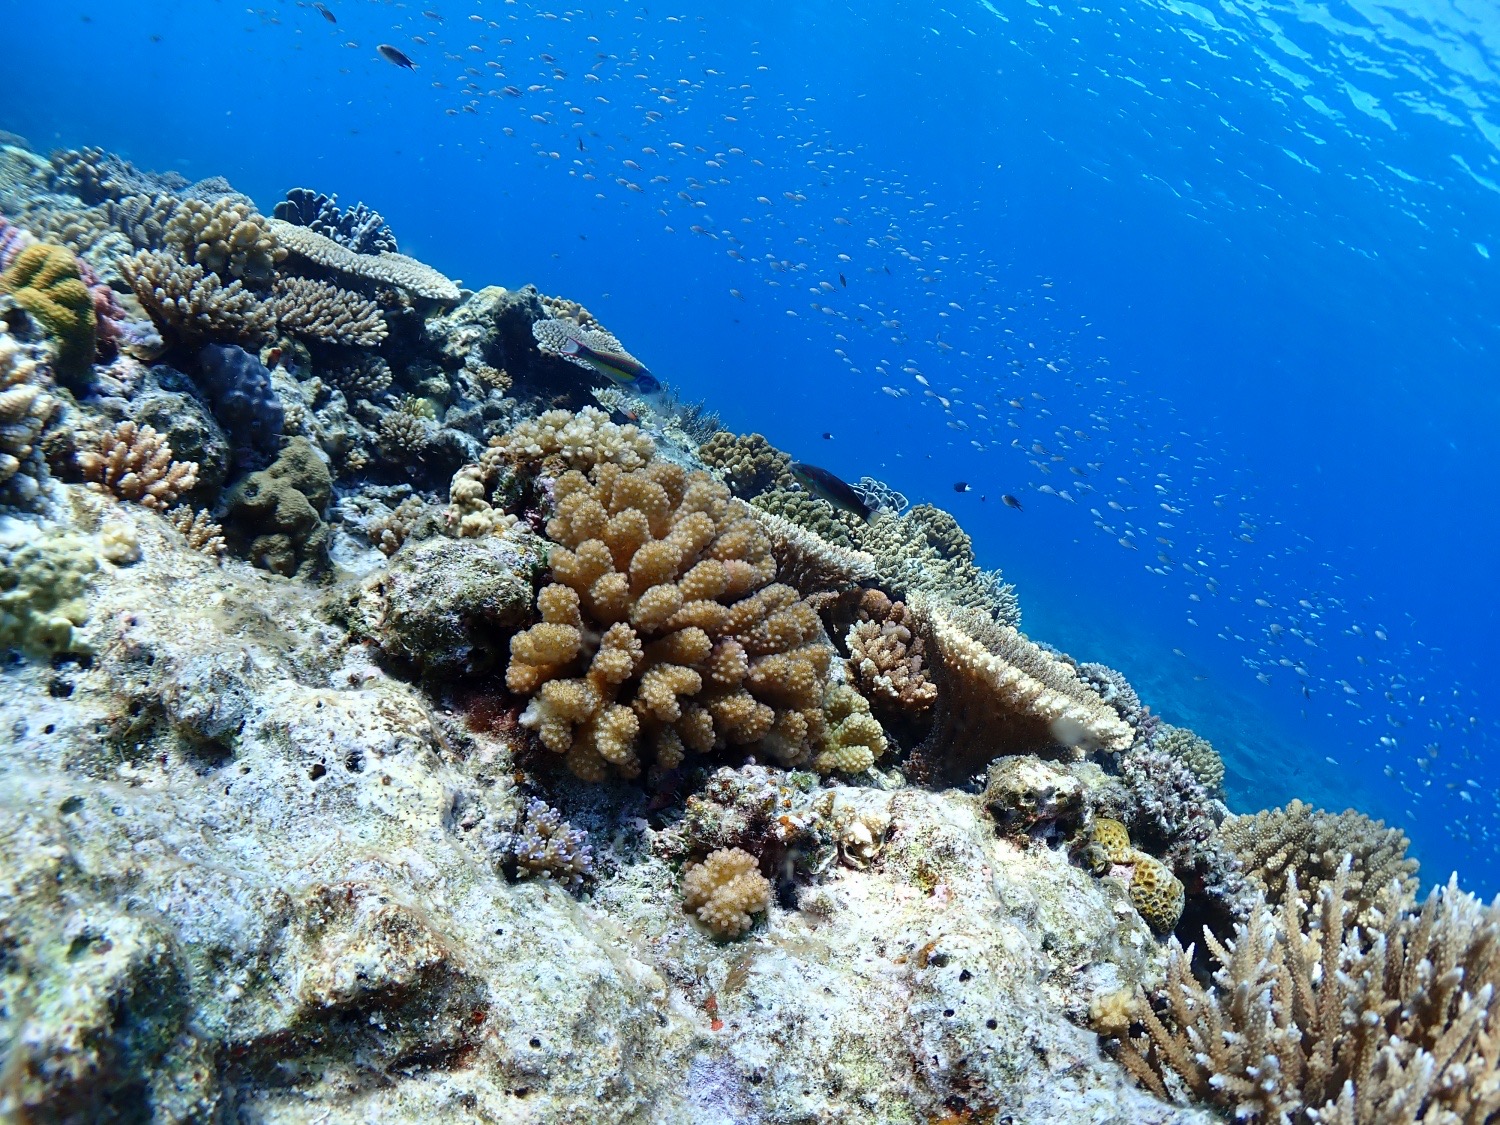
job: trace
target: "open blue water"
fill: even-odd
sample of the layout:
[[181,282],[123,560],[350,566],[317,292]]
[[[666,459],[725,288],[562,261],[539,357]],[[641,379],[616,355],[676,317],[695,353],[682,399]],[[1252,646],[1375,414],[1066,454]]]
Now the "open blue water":
[[[411,3],[326,0],[335,25],[311,5],[207,0],[51,1],[12,12],[1,124],[41,147],[99,144],[151,169],[226,176],[268,210],[289,186],[305,185],[378,207],[409,252],[472,285],[533,283],[581,301],[683,395],[708,399],[728,423],[853,479],[867,473],[957,514],[988,564],[1018,584],[1029,633],[1123,669],[1154,709],[1210,738],[1227,757],[1231,805],[1245,811],[1299,796],[1330,808],[1353,805],[1405,827],[1431,880],[1457,869],[1477,893],[1499,891],[1497,631],[1500,263],[1500,14],[1489,3],[1106,0],[1085,6],[1027,2],[723,5],[694,0],[551,9],[521,0],[430,0],[436,20]],[[408,53],[419,69],[399,70],[374,51],[383,42]]]

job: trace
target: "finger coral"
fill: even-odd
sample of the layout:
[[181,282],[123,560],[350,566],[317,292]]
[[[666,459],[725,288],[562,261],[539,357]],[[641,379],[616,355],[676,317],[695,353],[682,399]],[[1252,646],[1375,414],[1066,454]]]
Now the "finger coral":
[[717,937],[736,938],[754,925],[751,915],[768,909],[771,902],[771,884],[759,871],[757,858],[739,847],[711,852],[704,861],[686,868],[683,877],[683,906],[695,914]]
[[1421,1122],[1486,1122],[1500,1113],[1500,904],[1486,907],[1452,883],[1431,893],[1418,910],[1400,912],[1365,931],[1355,927],[1343,871],[1337,871],[1313,898],[1290,881],[1279,912],[1259,903],[1225,943],[1205,932],[1205,944],[1219,965],[1207,985],[1193,975],[1192,952],[1172,943],[1163,1010],[1140,1002],[1134,1011],[1146,1033],[1120,1038],[1120,1059],[1141,1084],[1166,1100],[1178,1091],[1248,1122],[1338,1122],[1392,1125]]
[[47,476],[47,469],[41,446],[42,437],[60,410],[60,402],[51,392],[52,382],[48,369],[0,324],[0,506],[29,506],[36,499]]
[[144,251],[120,261],[120,269],[143,307],[163,335],[185,345],[212,339],[257,341],[270,337],[274,329],[274,315],[271,309],[237,280],[225,285],[218,275],[197,264],[188,264],[169,251]]
[[813,754],[824,720],[822,701],[832,650],[822,639],[818,616],[790,587],[774,583],[775,565],[765,533],[722,483],[672,464],[654,461],[639,470],[602,462],[586,477],[574,469],[555,481],[556,515],[548,524],[553,582],[536,599],[542,622],[515,637],[506,681],[513,692],[534,696],[522,720],[582,778],[598,781],[611,772],[633,777],[641,771],[640,747],[649,746],[657,766],[674,768],[689,750],[702,753],[724,746],[760,747],[785,765],[805,761]]
[[194,509],[186,505],[179,505],[166,513],[168,519],[187,542],[191,548],[217,560],[223,558],[228,550],[221,525],[214,521],[207,511]]
[[0,275],[0,293],[8,294],[39,323],[56,345],[56,366],[60,376],[77,376],[87,371],[95,353],[96,325],[93,297],[81,278],[77,261],[72,252],[60,246],[38,243],[23,249]]
[[372,282],[394,286],[418,297],[446,303],[458,302],[461,295],[457,285],[432,267],[400,254],[383,251],[372,254],[360,253],[309,228],[274,218],[267,223],[278,244],[294,256],[324,269]]
[[95,448],[80,450],[76,456],[78,466],[86,480],[99,485],[121,500],[132,501],[164,513],[197,484],[199,466],[194,462],[175,462],[170,445],[152,426],[140,426],[128,419],[100,438]]
[[830,685],[824,697],[824,706],[826,729],[818,738],[819,747],[811,765],[820,773],[860,774],[870,769],[888,748],[885,734],[880,724],[871,714],[870,705],[860,693],[843,684]]
[[164,241],[186,261],[219,275],[257,282],[270,281],[277,265],[287,257],[287,251],[279,246],[265,219],[247,199],[222,197],[211,200],[186,198],[178,204],[164,231]]
[[1408,837],[1401,831],[1350,809],[1332,814],[1295,799],[1285,807],[1227,819],[1221,830],[1222,841],[1241,861],[1248,877],[1264,892],[1267,902],[1275,908],[1285,899],[1292,874],[1310,897],[1318,894],[1323,885],[1333,882],[1348,858],[1348,868],[1339,881],[1353,910],[1352,921],[1363,926],[1371,925],[1377,914],[1388,917],[1411,903],[1418,887],[1418,862],[1407,857]]
[[322,281],[295,277],[283,277],[276,280],[272,303],[279,327],[289,334],[325,343],[375,348],[385,340],[388,330],[384,317],[376,303],[358,294]]
[[967,614],[920,595],[910,603],[927,647],[929,672],[938,688],[935,727],[922,753],[930,768],[953,780],[981,770],[998,754],[1037,752],[1061,746],[1077,754],[1088,748],[1118,751],[1130,746],[1135,732],[1064,662],[1055,658],[1015,629],[971,612]]

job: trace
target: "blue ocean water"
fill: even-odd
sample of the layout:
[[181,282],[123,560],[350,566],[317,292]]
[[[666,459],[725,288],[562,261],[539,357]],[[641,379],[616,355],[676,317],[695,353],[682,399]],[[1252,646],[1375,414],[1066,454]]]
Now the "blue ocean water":
[[[41,148],[97,144],[150,169],[225,176],[266,209],[302,184],[379,208],[410,252],[474,287],[531,283],[582,302],[685,397],[706,399],[727,422],[853,480],[867,474],[957,514],[982,557],[1017,584],[1031,635],[1123,669],[1156,711],[1209,737],[1227,758],[1230,805],[1244,812],[1299,797],[1335,810],[1351,805],[1404,827],[1429,880],[1456,870],[1476,893],[1500,892],[1495,578],[1500,572],[1493,457],[1500,410],[1495,374],[1500,216],[1500,15],[1478,3],[1113,0],[1082,6],[999,0],[958,5],[633,3],[556,9],[518,0],[435,0],[430,10],[384,0],[326,0],[326,4],[57,0],[14,12],[1,124]],[[374,50],[393,44],[417,65],[401,70]]]

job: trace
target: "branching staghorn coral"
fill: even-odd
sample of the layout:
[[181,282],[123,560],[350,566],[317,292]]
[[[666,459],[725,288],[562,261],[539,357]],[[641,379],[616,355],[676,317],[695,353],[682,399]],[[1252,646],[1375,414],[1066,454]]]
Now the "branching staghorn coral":
[[56,364],[60,377],[85,373],[95,354],[96,322],[93,297],[81,277],[77,260],[72,252],[63,247],[37,242],[20,251],[0,276],[0,293],[8,294],[39,323],[56,344]]
[[215,521],[206,510],[195,510],[187,505],[179,505],[166,512],[166,518],[183,537],[191,548],[216,560],[221,560],[227,552],[227,546],[222,526]]
[[564,755],[572,771],[586,780],[640,773],[644,746],[661,769],[675,768],[690,750],[701,754],[725,746],[759,747],[785,765],[807,761],[818,749],[827,725],[823,699],[832,650],[822,639],[817,614],[788,586],[773,583],[776,568],[765,533],[721,482],[661,461],[630,471],[604,461],[587,476],[571,470],[556,481],[557,513],[548,525],[553,580],[536,599],[543,621],[513,638],[506,684],[516,693],[535,696],[522,718],[549,750]]
[[1120,1059],[1142,1085],[1168,1100],[1179,1091],[1246,1121],[1370,1125],[1492,1121],[1500,1111],[1500,902],[1487,907],[1451,883],[1433,891],[1417,911],[1402,911],[1364,932],[1354,927],[1343,872],[1337,870],[1314,898],[1290,881],[1279,911],[1257,902],[1232,939],[1221,943],[1205,930],[1204,941],[1219,965],[1207,987],[1192,973],[1191,954],[1172,941],[1163,1009],[1138,1001],[1133,1012],[1146,1034],[1121,1038]]
[[379,346],[389,333],[384,317],[376,303],[358,294],[322,281],[293,277],[277,278],[271,303],[280,328],[289,334],[330,344],[373,348]]
[[120,261],[120,270],[149,316],[163,334],[185,345],[210,340],[260,341],[274,333],[274,312],[237,280],[224,285],[218,276],[199,265],[186,263],[168,251],[144,251]]
[[1404,832],[1350,809],[1336,815],[1295,799],[1285,807],[1227,819],[1221,829],[1223,842],[1240,860],[1248,877],[1263,891],[1270,906],[1279,906],[1287,893],[1292,872],[1310,897],[1318,894],[1322,886],[1334,880],[1348,856],[1351,864],[1341,883],[1353,912],[1351,922],[1369,928],[1378,915],[1388,917],[1411,905],[1418,886],[1418,862],[1405,856],[1410,842]]
[[1131,744],[1135,732],[1074,671],[1010,626],[1001,625],[976,612],[957,609],[920,594],[908,603],[926,646],[929,673],[938,689],[934,728],[922,750],[923,767],[955,781],[983,769],[993,757],[1006,753],[1044,752],[1062,745],[1077,756],[1092,748],[1118,752]]
[[753,926],[751,915],[768,909],[771,902],[771,883],[759,872],[757,858],[739,847],[711,852],[704,861],[685,867],[683,878],[684,907],[695,914],[717,936],[727,938],[737,937]]
[[255,282],[267,282],[273,277],[277,265],[287,257],[287,251],[278,245],[265,217],[259,214],[249,200],[230,196],[210,200],[186,198],[178,203],[164,230],[163,241],[187,263],[199,265],[223,278],[230,277]]
[[324,269],[372,282],[390,285],[418,297],[446,303],[458,302],[461,295],[457,285],[430,266],[400,254],[385,252],[370,254],[359,253],[311,229],[275,218],[266,221],[278,244],[294,256]]
[[198,466],[196,462],[176,462],[167,440],[150,426],[138,426],[128,419],[100,438],[95,448],[80,450],[75,457],[83,477],[121,500],[132,501],[164,513],[197,484]]
[[758,433],[736,436],[724,430],[714,434],[699,447],[699,458],[723,478],[737,496],[748,499],[772,488],[791,489],[796,482],[791,472],[792,461],[789,455],[772,446],[764,436]]
[[0,324],[0,506],[29,506],[36,498],[48,474],[41,443],[43,436],[61,409],[60,401],[52,394],[50,370]]
[[392,386],[393,374],[388,362],[379,356],[364,355],[353,358],[325,372],[327,380],[339,389],[351,403],[360,400],[377,402]]

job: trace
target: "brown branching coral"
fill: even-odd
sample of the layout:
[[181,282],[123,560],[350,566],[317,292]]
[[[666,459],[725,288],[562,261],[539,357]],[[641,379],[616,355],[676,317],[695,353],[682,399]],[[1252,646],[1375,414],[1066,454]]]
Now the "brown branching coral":
[[41,445],[44,435],[61,408],[59,400],[51,393],[52,381],[47,366],[39,361],[0,324],[0,504],[27,505],[35,499],[48,473]]
[[353,359],[327,371],[326,376],[329,382],[340,389],[350,402],[361,400],[377,402],[392,386],[393,374],[388,362],[381,357],[364,355]]
[[274,218],[267,220],[268,228],[280,246],[294,256],[326,270],[367,281],[394,286],[415,296],[445,303],[457,302],[461,295],[457,285],[430,266],[398,253],[361,254],[309,228]]
[[1311,899],[1290,880],[1279,911],[1258,903],[1232,939],[1220,944],[1207,930],[1204,941],[1219,965],[1209,986],[1192,975],[1191,955],[1173,941],[1162,1010],[1138,1001],[1133,1014],[1146,1032],[1120,1040],[1120,1059],[1141,1084],[1166,1099],[1181,1091],[1245,1121],[1371,1125],[1492,1121],[1500,1109],[1500,903],[1486,907],[1452,883],[1433,891],[1418,910],[1400,912],[1364,931],[1354,926],[1342,869]]
[[931,708],[937,697],[937,688],[928,677],[924,663],[925,643],[913,630],[914,622],[904,603],[890,601],[882,596],[866,600],[872,603],[866,619],[851,626],[845,640],[850,654],[848,663],[851,677],[867,697],[890,710],[909,714],[923,712]]
[[522,718],[548,749],[563,755],[578,776],[597,781],[613,771],[629,777],[640,773],[643,746],[663,769],[677,766],[688,751],[703,753],[724,746],[759,747],[786,765],[809,760],[828,725],[822,702],[832,650],[822,639],[817,613],[789,586],[773,583],[776,568],[765,533],[721,483],[671,464],[655,461],[632,471],[606,461],[587,476],[571,470],[556,481],[557,514],[549,523],[552,581],[536,599],[543,622],[514,637],[507,681],[510,690],[535,697]]
[[225,285],[218,276],[199,265],[186,263],[169,252],[144,251],[120,261],[120,269],[148,314],[160,331],[186,345],[206,340],[255,341],[270,337],[275,321],[273,311],[237,280]]
[[186,199],[179,202],[165,228],[162,240],[184,260],[220,276],[262,282],[270,280],[277,265],[287,257],[287,251],[278,245],[265,217],[259,214],[247,199],[221,196],[212,200]]
[[1090,748],[1117,751],[1131,745],[1135,732],[1072,669],[1015,630],[976,613],[954,609],[921,594],[909,603],[927,648],[929,672],[938,690],[934,729],[921,753],[925,768],[953,781],[983,769],[993,757],[1005,753],[1043,752],[1061,745],[1077,755]]
[[1337,814],[1315,808],[1297,799],[1285,807],[1227,819],[1219,832],[1226,846],[1238,856],[1248,877],[1263,891],[1272,907],[1282,904],[1293,872],[1310,897],[1319,893],[1321,886],[1334,880],[1348,855],[1352,864],[1340,883],[1353,910],[1352,921],[1364,927],[1372,924],[1377,913],[1388,918],[1411,903],[1417,888],[1418,862],[1405,856],[1410,842],[1404,833],[1351,809]]
[[429,505],[419,497],[412,496],[406,498],[386,515],[372,519],[367,526],[367,533],[372,543],[386,556],[394,555],[408,539],[416,523],[427,513]]
[[154,510],[165,512],[196,485],[199,467],[196,462],[176,462],[168,442],[151,426],[137,426],[133,421],[124,421],[102,437],[95,448],[77,452],[77,464],[85,479],[100,486],[121,500],[134,501]]
[[223,558],[228,550],[222,527],[204,510],[195,510],[187,505],[178,505],[166,513],[167,518],[185,539],[191,548],[217,560]]
[[846,589],[875,576],[875,560],[863,552],[837,546],[791,521],[764,510],[752,509],[769,538],[780,579],[805,594]]
[[685,869],[682,884],[684,907],[695,914],[717,936],[729,938],[737,937],[753,926],[751,915],[768,909],[771,902],[771,883],[759,872],[757,858],[739,847],[714,851],[703,862],[690,865]]
[[791,471],[792,457],[775,447],[760,433],[736,436],[724,430],[713,434],[698,450],[701,461],[720,474],[736,495],[747,499],[773,488],[790,489],[795,481]]
[[305,278],[286,277],[276,280],[272,305],[281,330],[293,335],[332,344],[363,347],[378,347],[389,334],[385,319],[375,302],[351,291],[320,281]]

